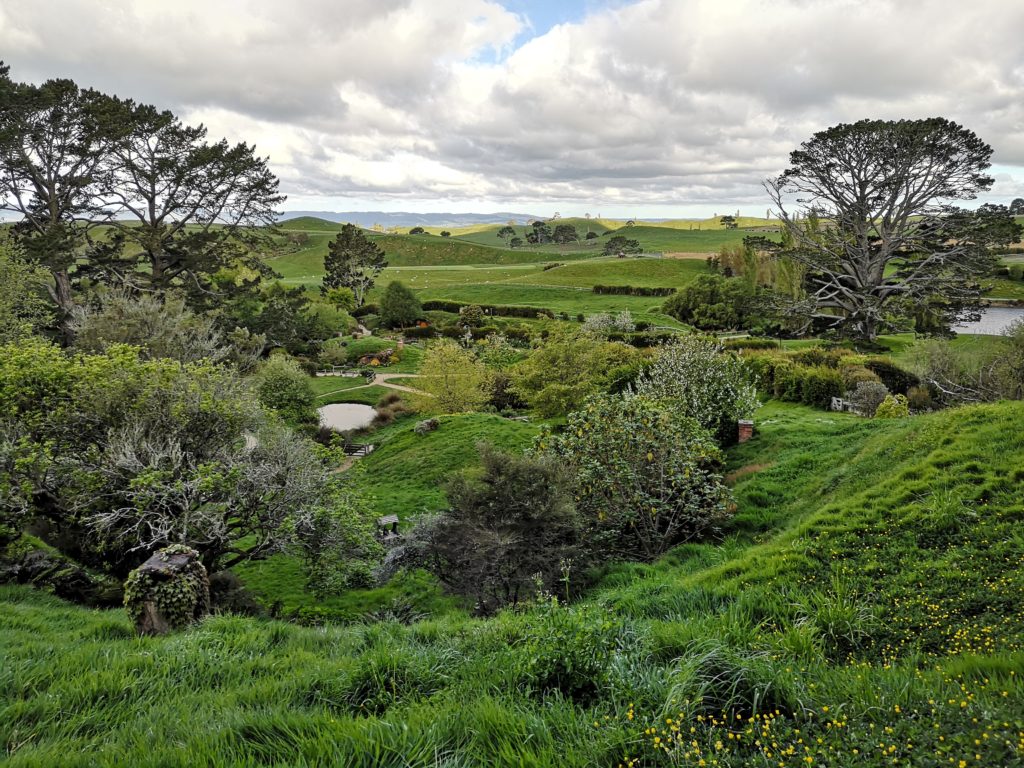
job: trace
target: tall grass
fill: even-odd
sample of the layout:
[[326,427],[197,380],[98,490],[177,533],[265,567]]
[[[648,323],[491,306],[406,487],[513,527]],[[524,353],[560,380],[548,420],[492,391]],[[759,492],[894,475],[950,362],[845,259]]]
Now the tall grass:
[[523,610],[480,621],[442,608],[410,626],[387,620],[308,628],[273,621],[216,615],[180,635],[135,639],[122,611],[87,611],[25,588],[0,588],[0,741],[10,766],[158,765],[531,766],[657,765],[781,766],[1018,766],[1024,764],[1024,685],[1024,540],[1018,488],[1024,477],[1024,405],[998,404],[881,423],[830,415],[804,408],[773,405],[760,413],[760,435],[731,453],[739,508],[723,543],[687,544],[652,565],[618,564],[591,575],[599,584],[578,606],[562,607],[547,597]]

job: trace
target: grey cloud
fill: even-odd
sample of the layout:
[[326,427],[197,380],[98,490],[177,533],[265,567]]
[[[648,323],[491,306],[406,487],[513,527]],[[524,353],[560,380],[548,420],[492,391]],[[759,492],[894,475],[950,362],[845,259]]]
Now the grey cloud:
[[[993,145],[999,164],[1024,167],[1024,48],[1019,43],[1024,7],[1018,0],[870,0],[856,3],[849,0],[647,0],[600,12],[527,40],[495,62],[477,58],[482,50],[508,47],[525,23],[489,0],[309,0],[289,5],[269,0],[249,0],[242,16],[229,16],[220,0],[184,0],[155,14],[145,0],[97,8],[90,0],[8,0],[0,12],[0,46],[18,78],[60,75],[201,117],[234,138],[286,144],[275,167],[290,194],[410,200],[440,198],[501,203],[545,198],[582,202],[765,204],[760,181],[784,168],[788,153],[814,132],[844,120],[942,115],[963,123]],[[1020,182],[997,181],[997,195],[1013,195]]]

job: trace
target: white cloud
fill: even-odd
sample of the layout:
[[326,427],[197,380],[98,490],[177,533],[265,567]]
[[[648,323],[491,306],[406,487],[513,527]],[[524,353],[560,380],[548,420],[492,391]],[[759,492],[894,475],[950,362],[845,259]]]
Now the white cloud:
[[818,129],[864,117],[948,117],[968,126],[993,146],[1002,169],[993,196],[1015,196],[1024,165],[1024,3],[1014,0],[649,0],[598,12],[512,46],[529,23],[492,0],[308,0],[289,4],[264,0],[180,0],[172,5],[143,0],[98,3],[94,0],[7,0],[0,12],[0,46],[17,79],[71,76],[78,82],[175,109],[189,120],[204,121],[214,134],[253,142],[271,158],[285,191],[299,196],[431,203],[440,198],[487,208],[546,198],[585,206],[765,205],[760,180],[784,167],[787,153]]

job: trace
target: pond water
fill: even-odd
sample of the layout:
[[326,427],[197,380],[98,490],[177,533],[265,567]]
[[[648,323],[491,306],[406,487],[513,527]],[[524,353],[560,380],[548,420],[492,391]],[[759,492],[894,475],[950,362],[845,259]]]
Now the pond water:
[[1024,318],[1024,308],[1018,307],[991,307],[984,310],[980,321],[964,323],[952,327],[957,333],[987,335],[1001,335],[1016,320]]
[[321,424],[337,431],[344,431],[360,429],[369,426],[376,415],[375,409],[367,405],[355,403],[337,403],[323,406],[319,409]]

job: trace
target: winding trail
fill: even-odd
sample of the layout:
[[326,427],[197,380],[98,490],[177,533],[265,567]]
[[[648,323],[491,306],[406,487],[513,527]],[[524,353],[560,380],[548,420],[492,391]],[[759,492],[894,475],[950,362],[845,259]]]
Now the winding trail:
[[374,386],[379,386],[398,391],[424,396],[431,397],[432,395],[412,387],[398,384],[389,383],[391,379],[398,379],[419,378],[420,374],[404,373],[382,373],[376,375],[372,383],[336,390],[319,395],[320,398],[328,397],[337,394],[354,391]]

